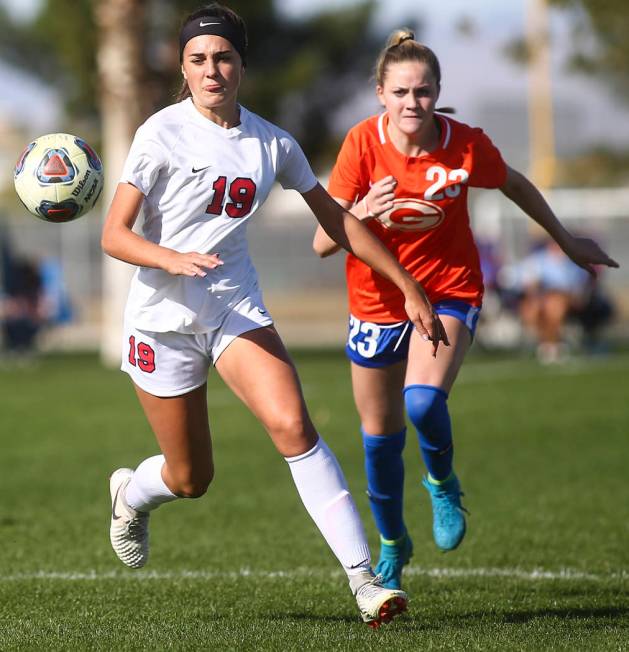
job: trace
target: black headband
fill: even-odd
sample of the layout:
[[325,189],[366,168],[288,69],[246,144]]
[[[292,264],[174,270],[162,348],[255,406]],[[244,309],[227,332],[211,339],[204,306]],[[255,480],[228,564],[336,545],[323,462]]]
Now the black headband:
[[219,17],[211,16],[207,16],[194,19],[185,24],[181,30],[179,39],[180,47],[180,60],[182,60],[184,48],[187,42],[191,39],[199,35],[214,35],[222,37],[229,41],[239,54],[244,65],[246,65],[246,36],[242,29],[236,25]]

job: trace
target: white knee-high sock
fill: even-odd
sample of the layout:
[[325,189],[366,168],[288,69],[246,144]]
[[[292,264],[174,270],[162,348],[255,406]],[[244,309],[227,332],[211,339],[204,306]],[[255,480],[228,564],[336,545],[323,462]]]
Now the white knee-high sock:
[[126,489],[125,498],[128,505],[137,511],[148,512],[155,509],[161,504],[175,500],[179,497],[172,493],[163,480],[161,471],[166,458],[162,455],[157,455],[146,459],[138,466]]
[[295,484],[304,505],[335,555],[350,576],[370,569],[370,552],[360,517],[354,502],[350,494],[342,471],[334,455],[320,437],[317,443],[310,451],[298,456],[285,458],[288,463]]

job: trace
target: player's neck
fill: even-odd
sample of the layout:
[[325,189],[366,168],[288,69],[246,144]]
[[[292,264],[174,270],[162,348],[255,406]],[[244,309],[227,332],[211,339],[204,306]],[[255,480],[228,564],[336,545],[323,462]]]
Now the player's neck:
[[193,98],[192,102],[197,111],[206,118],[221,127],[228,129],[237,126],[240,122],[240,106],[236,103],[230,106],[206,107],[196,103]]
[[439,148],[441,135],[438,121],[434,118],[426,123],[415,133],[409,134],[401,131],[390,119],[387,126],[387,132],[391,142],[397,150],[406,156],[413,157],[418,157],[434,151]]

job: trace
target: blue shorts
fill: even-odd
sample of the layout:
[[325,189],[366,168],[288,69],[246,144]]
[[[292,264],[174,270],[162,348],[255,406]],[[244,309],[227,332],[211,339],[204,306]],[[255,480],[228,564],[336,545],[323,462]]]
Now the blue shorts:
[[[348,340],[345,348],[346,354],[351,361],[361,366],[374,368],[389,366],[407,359],[410,337],[414,327],[411,321],[405,321],[393,324],[378,324],[360,320],[350,314]],[[473,338],[481,309],[459,300],[445,300],[432,305],[435,312],[440,315],[451,315],[466,325]]]

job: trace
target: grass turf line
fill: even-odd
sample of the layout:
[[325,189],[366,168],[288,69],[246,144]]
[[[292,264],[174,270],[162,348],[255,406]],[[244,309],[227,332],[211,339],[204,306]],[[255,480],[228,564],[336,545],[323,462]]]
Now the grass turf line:
[[[107,573],[126,574],[109,549],[107,476],[116,466],[135,465],[156,448],[125,375],[101,369],[95,357],[48,358],[31,367],[0,372],[1,466],[0,535],[4,544],[0,565],[0,649],[374,649],[387,646],[397,650],[432,649],[627,649],[629,618],[627,530],[629,504],[626,477],[628,408],[626,398],[627,356],[545,370],[526,360],[488,362],[478,359],[466,366],[449,402],[455,430],[456,462],[471,513],[468,537],[458,552],[442,555],[431,544],[429,503],[420,485],[419,449],[409,431],[406,453],[406,515],[417,548],[406,582],[411,598],[411,613],[376,633],[360,624],[355,606],[336,564],[300,504],[286,467],[256,422],[212,375],[208,391],[217,470],[216,480],[205,499],[166,506],[153,516],[150,571],[158,575],[153,580],[128,582]],[[314,421],[341,461],[375,550],[376,539],[365,496],[361,454],[346,362],[337,354],[295,356]],[[477,574],[474,569],[570,572],[573,579]],[[53,577],[29,577],[37,572],[94,573],[95,579],[71,581]],[[274,577],[268,573],[279,569],[287,573]]]

